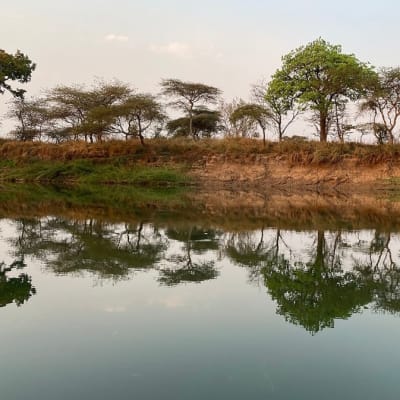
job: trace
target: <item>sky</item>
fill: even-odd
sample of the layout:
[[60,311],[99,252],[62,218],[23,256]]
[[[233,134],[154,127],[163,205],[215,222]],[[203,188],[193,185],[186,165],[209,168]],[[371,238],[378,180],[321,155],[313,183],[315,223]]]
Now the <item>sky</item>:
[[[92,83],[95,78],[117,79],[131,83],[138,91],[158,93],[161,78],[176,78],[213,85],[222,89],[226,100],[238,97],[248,99],[251,84],[264,78],[268,79],[281,64],[281,56],[321,36],[332,44],[341,44],[345,53],[353,53],[362,61],[369,62],[376,67],[400,65],[400,53],[398,49],[400,2],[395,0],[337,0],[330,2],[311,0],[201,0],[112,0],[17,0],[10,2],[2,1],[0,12],[2,22],[0,26],[1,48],[13,53],[18,49],[29,56],[38,65],[27,88],[30,96],[59,84]],[[0,99],[0,112],[4,112],[7,95]]]

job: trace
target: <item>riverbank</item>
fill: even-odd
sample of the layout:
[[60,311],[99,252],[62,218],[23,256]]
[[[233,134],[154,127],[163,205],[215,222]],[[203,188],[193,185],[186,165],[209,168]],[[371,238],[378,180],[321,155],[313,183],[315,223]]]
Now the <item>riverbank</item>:
[[386,146],[310,142],[306,141],[285,141],[280,143],[270,142],[264,147],[260,141],[248,139],[200,140],[202,141],[156,139],[147,141],[145,148],[137,141],[112,141],[103,143],[89,144],[82,142],[51,144],[4,141],[0,141],[0,181],[53,183],[108,184],[124,184],[162,186],[196,185],[202,188],[260,190],[273,187],[284,189],[302,189],[306,190],[339,189],[348,192],[355,190],[384,189],[395,186],[400,179],[400,145]]

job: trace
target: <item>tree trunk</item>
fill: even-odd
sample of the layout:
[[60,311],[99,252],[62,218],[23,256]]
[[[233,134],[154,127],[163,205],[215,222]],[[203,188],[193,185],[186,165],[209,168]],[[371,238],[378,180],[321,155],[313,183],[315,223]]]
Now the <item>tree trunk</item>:
[[388,131],[389,135],[389,142],[392,146],[394,143],[394,136],[392,130],[390,130]]
[[189,134],[194,140],[196,139],[194,134],[193,131],[193,104],[190,104],[189,115]]
[[328,129],[327,124],[327,115],[324,113],[320,113],[320,142],[327,142]]
[[263,145],[265,148],[266,144],[266,130],[263,126],[262,128],[263,134]]
[[138,119],[138,134],[140,141],[143,147],[144,145],[145,147],[144,139],[142,131],[142,127],[140,119]]
[[195,141],[195,137],[193,133],[193,116],[191,112],[189,114],[189,134]]

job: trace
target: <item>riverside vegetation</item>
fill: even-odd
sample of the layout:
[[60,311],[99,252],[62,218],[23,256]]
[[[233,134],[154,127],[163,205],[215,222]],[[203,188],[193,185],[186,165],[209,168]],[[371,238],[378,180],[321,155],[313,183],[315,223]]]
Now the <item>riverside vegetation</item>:
[[[295,50],[282,58],[283,64],[269,82],[262,82],[253,86],[249,104],[238,98],[229,103],[222,100],[220,90],[212,86],[175,79],[162,79],[160,95],[155,95],[137,92],[127,83],[98,81],[91,87],[61,85],[49,90],[42,97],[28,98],[23,89],[12,88],[13,81],[24,83],[29,81],[36,65],[20,52],[13,55],[1,51],[0,65],[7,65],[12,71],[1,70],[0,87],[2,92],[9,91],[14,97],[7,114],[17,125],[0,144],[0,180],[78,183],[111,183],[172,186],[200,182],[248,181],[252,184],[292,181],[291,170],[293,166],[337,166],[321,174],[317,167],[313,184],[331,181],[333,185],[358,182],[346,175],[346,170],[362,171],[367,167],[380,165],[382,169],[369,175],[368,184],[397,177],[399,171],[391,167],[398,164],[397,121],[400,111],[400,68],[384,68],[379,71],[350,54],[343,53],[341,48],[320,38]],[[310,142],[304,137],[287,137],[288,128],[301,117],[316,125],[321,144]],[[368,136],[375,139],[380,146],[355,144],[354,139],[361,141]],[[169,120],[167,112],[169,107],[183,113],[179,118]],[[247,165],[242,174],[236,173],[233,163]],[[279,142],[266,140],[267,132],[274,132]],[[365,116],[364,120],[356,123],[357,114]],[[278,170],[286,164],[286,172]],[[252,161],[257,164],[251,172]],[[202,166],[210,166],[202,172]],[[387,175],[381,172],[386,167]],[[263,137],[262,142],[254,138]],[[329,137],[333,143],[326,143]]]

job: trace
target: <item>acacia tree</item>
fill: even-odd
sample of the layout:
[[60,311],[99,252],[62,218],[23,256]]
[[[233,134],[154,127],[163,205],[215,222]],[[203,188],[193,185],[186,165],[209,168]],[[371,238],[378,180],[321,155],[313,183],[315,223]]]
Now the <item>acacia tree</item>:
[[273,76],[269,89],[273,93],[277,93],[279,98],[298,105],[301,109],[309,110],[318,118],[320,141],[326,142],[328,134],[328,118],[336,102],[360,99],[367,89],[376,80],[376,74],[371,66],[358,60],[354,55],[342,53],[341,45],[332,45],[320,38],[291,52],[282,58],[283,66]]
[[200,83],[186,82],[176,79],[166,79],[161,82],[162,94],[173,99],[170,103],[170,105],[177,109],[182,110],[187,116],[189,120],[189,135],[195,139],[193,128],[193,120],[195,107],[208,104],[215,104],[218,100],[218,98],[222,92],[217,88]]
[[[217,111],[213,111],[203,108],[193,110],[192,125],[192,136],[195,138],[206,137],[210,137],[221,129],[220,122],[220,113]],[[190,121],[189,117],[184,117],[172,120],[167,123],[166,127],[170,136],[177,137],[186,137],[188,134],[188,129],[190,125]]]
[[26,141],[40,139],[43,133],[50,129],[51,129],[51,120],[45,100],[38,98],[34,98],[29,100],[21,98],[16,98],[10,103],[10,107],[7,114],[8,117],[17,121],[17,127],[10,133],[16,140]]
[[231,116],[231,121],[234,123],[241,120],[246,119],[253,121],[258,124],[262,131],[263,135],[263,144],[265,147],[266,141],[266,129],[269,122],[271,118],[271,114],[269,110],[261,105],[252,103],[254,104],[245,104],[237,108],[233,112]]
[[372,123],[369,124],[378,141],[382,142],[386,137],[392,145],[395,140],[395,130],[400,114],[400,67],[388,68],[382,69],[379,73],[379,78],[376,86],[369,91],[360,105],[361,112],[368,112],[372,117]]
[[143,146],[144,144],[144,135],[151,127],[155,127],[156,131],[161,130],[161,127],[166,118],[164,111],[160,103],[156,101],[155,97],[149,94],[136,94],[130,96],[120,104],[113,107],[111,113],[116,117],[110,129],[112,132],[125,134],[125,138],[138,136]]
[[30,81],[32,72],[35,70],[36,66],[28,57],[19,51],[16,52],[15,55],[9,54],[0,48],[0,94],[4,94],[6,90],[15,97],[22,97],[26,90],[20,89],[15,89],[10,85],[9,81],[16,81],[20,83],[26,83]]
[[112,116],[112,107],[125,101],[132,93],[130,86],[124,83],[116,82],[99,82],[90,89],[80,86],[59,86],[49,91],[46,100],[49,105],[49,111],[58,123],[58,130],[63,133],[68,132],[76,141],[81,135],[88,141],[93,142],[95,137],[100,141],[114,120]]

